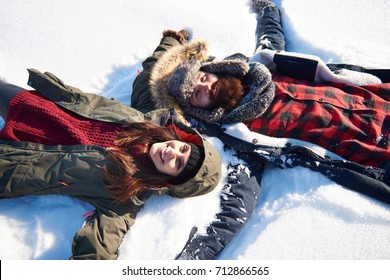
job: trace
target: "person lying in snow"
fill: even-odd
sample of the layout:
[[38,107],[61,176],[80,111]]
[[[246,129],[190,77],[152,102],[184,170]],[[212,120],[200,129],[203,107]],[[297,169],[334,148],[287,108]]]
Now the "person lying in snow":
[[86,93],[65,84],[51,73],[42,73],[30,68],[29,85],[38,91],[26,90],[17,86],[0,81],[0,114],[5,120],[5,124],[0,133],[0,199],[12,198],[28,195],[42,195],[55,194],[68,195],[92,204],[96,209],[83,226],[74,236],[71,259],[117,259],[118,249],[123,237],[134,223],[137,214],[147,199],[153,194],[167,194],[180,198],[203,195],[213,190],[219,182],[221,175],[221,163],[218,151],[194,130],[176,120],[172,110],[160,110],[145,114],[118,102],[94,94]]
[[[364,73],[341,68],[335,64],[331,67],[338,70],[333,72],[319,59],[309,56],[289,53],[284,51],[285,44],[281,26],[279,10],[270,1],[255,1],[258,14],[257,52],[249,60],[241,55],[232,56],[224,60],[203,63],[198,59],[190,59],[178,66],[168,80],[168,90],[176,99],[184,113],[205,122],[231,123],[244,122],[250,130],[273,137],[294,138],[316,144],[346,159],[368,166],[385,167],[390,159],[389,135],[390,127],[390,72],[375,70]],[[379,74],[388,83],[382,83],[380,78],[370,73]],[[272,76],[269,69],[274,72]]]
[[[286,52],[279,10],[270,0],[253,0],[253,9],[257,14],[257,42],[255,55],[249,59],[241,54],[235,54],[221,61],[215,61],[208,53],[206,41],[197,38],[187,43],[188,33],[184,30],[177,32],[169,30],[163,32],[163,38],[153,54],[142,63],[143,70],[133,83],[131,106],[143,111],[159,108],[174,108],[202,133],[218,137],[246,161],[249,171],[236,177],[243,182],[240,190],[227,186],[233,196],[221,197],[221,211],[206,229],[207,234],[196,235],[194,230],[178,259],[213,259],[230,241],[243,224],[235,212],[240,194],[246,193],[244,174],[252,173],[260,181],[263,163],[270,162],[282,168],[301,166],[320,172],[340,184],[390,204],[389,171],[389,108],[390,85],[382,82],[390,82],[389,70],[373,70],[351,65],[327,65],[318,58],[306,55]],[[228,134],[230,128],[215,124],[225,124],[243,121],[254,132],[252,139],[238,139]],[[263,135],[288,138],[283,144],[277,145],[279,138],[267,143],[261,143]],[[316,144],[333,152],[326,155],[318,153],[318,147],[310,143]],[[359,109],[368,109],[371,114],[359,115]],[[252,213],[254,204],[248,203],[247,213]],[[373,128],[373,119],[380,125]],[[294,138],[307,141],[295,141]]]

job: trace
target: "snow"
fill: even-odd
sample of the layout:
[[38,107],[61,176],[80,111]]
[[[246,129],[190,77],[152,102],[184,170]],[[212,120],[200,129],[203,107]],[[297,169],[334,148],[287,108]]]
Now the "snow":
[[[115,98],[126,104],[130,102],[131,86],[142,61],[154,50],[164,29],[191,28],[194,37],[202,37],[209,41],[212,54],[222,58],[238,51],[249,56],[254,52],[255,16],[249,12],[247,1],[227,0],[163,1],[57,0],[0,0],[0,78],[26,88],[27,67],[54,73],[66,83],[88,91]],[[261,191],[254,213],[239,234],[221,254],[218,259],[254,260],[258,259],[333,260],[385,260],[390,258],[390,206],[339,186],[323,176],[303,168],[284,170],[268,168],[264,175]],[[389,68],[390,56],[390,18],[388,14],[390,2],[385,0],[333,0],[321,1],[301,0],[287,1],[274,1],[281,10],[288,51],[317,55],[328,63],[351,63],[373,68]],[[83,214],[93,209],[89,204],[64,196],[26,197],[0,200],[0,260],[44,259],[66,259],[70,256],[73,235],[83,224]],[[119,260],[171,260],[179,253],[186,242],[191,229],[196,224],[201,232],[219,208],[219,196],[223,181],[214,192],[203,196],[187,199],[177,199],[167,196],[153,197],[140,212],[136,222],[124,239],[119,250]],[[236,159],[228,152],[223,152],[223,168]],[[222,144],[218,139],[210,138],[211,142],[222,152]]]

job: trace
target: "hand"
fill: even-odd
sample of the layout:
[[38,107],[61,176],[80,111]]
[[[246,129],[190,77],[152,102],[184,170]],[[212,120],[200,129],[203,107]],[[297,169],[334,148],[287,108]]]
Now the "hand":
[[180,42],[180,44],[188,43],[187,42],[187,40],[189,36],[189,32],[183,29],[178,32],[177,31],[168,29],[163,31],[163,36],[166,37],[171,37],[175,39]]
[[187,41],[188,41],[190,34],[190,32],[188,30],[184,29],[180,30],[179,33],[183,35],[183,38]]

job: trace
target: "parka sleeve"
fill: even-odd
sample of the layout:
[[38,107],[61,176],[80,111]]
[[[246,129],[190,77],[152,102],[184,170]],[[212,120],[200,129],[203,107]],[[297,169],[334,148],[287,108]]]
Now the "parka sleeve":
[[153,66],[156,61],[168,50],[172,47],[175,46],[182,44],[176,36],[172,36],[172,33],[164,32],[159,44],[151,56],[142,62],[143,70],[145,70],[149,71]]
[[153,67],[157,61],[166,51],[175,46],[180,45],[180,42],[176,38],[169,36],[164,36],[161,40],[158,46],[155,50],[152,55],[143,61],[142,66],[143,68],[134,81],[133,84],[131,100],[131,107],[132,107],[144,113],[153,110],[153,104],[151,100],[151,96],[149,83],[151,72]]
[[104,213],[101,210],[97,209],[93,215],[87,219],[84,225],[74,236],[72,247],[72,255],[69,259],[76,260],[95,260],[99,259],[104,260],[110,260],[117,259],[118,255],[118,249],[124,236],[132,225],[134,224],[135,220],[130,214],[119,215],[111,211]]
[[[233,167],[233,171],[228,174],[228,182],[222,191],[220,203],[221,211],[217,213],[214,220],[208,225],[204,234],[196,234],[197,229],[195,226],[191,231],[189,239],[181,252],[176,256],[175,260],[210,260],[215,259],[220,252],[226,247],[242,228],[255,209],[256,203],[260,188],[258,180],[255,176],[250,176],[249,169],[240,164]],[[256,175],[260,178],[260,173]]]

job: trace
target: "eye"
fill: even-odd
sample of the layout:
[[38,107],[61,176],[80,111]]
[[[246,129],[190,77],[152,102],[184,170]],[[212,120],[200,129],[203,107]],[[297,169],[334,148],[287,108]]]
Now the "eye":
[[189,146],[188,145],[184,145],[182,148],[182,151],[180,152],[184,153],[189,150]]
[[205,82],[207,77],[205,76],[207,75],[203,75],[200,80],[202,81],[200,82]]

